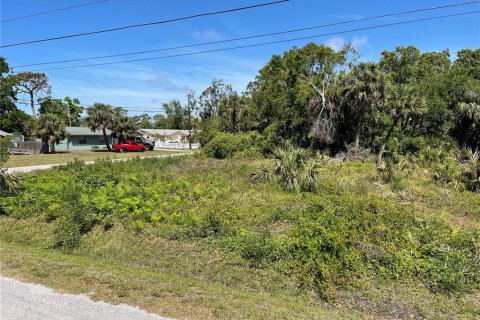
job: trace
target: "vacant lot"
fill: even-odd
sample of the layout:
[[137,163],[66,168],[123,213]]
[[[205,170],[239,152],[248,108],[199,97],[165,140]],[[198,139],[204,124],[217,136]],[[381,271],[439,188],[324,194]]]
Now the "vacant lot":
[[76,161],[74,160],[83,161],[87,161],[103,159],[109,159],[130,158],[140,156],[142,157],[147,156],[170,154],[185,152],[184,150],[155,150],[142,153],[134,152],[126,153],[104,152],[80,151],[67,153],[47,154],[25,155],[12,155],[3,167],[8,168],[15,167],[39,165],[51,164],[68,163]]
[[92,293],[93,297],[116,303],[129,303],[166,316],[181,318],[206,318],[372,319],[477,319],[480,315],[479,273],[480,197],[476,194],[433,183],[427,170],[419,170],[405,179],[400,189],[381,183],[371,163],[324,163],[320,175],[319,190],[314,193],[287,193],[274,183],[254,184],[249,179],[249,174],[262,165],[270,166],[272,161],[215,160],[190,157],[183,159],[147,159],[116,163],[102,162],[89,166],[78,164],[24,176],[20,193],[0,199],[0,269],[2,274],[43,284],[71,293]]

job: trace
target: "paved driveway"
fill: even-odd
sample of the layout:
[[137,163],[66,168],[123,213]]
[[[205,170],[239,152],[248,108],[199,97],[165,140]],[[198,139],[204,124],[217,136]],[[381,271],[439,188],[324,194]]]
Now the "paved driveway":
[[138,308],[125,305],[119,305],[115,306],[104,302],[94,302],[84,295],[79,295],[61,294],[41,285],[24,283],[10,278],[0,277],[0,319],[7,320],[84,320],[168,320],[168,318],[161,317]]

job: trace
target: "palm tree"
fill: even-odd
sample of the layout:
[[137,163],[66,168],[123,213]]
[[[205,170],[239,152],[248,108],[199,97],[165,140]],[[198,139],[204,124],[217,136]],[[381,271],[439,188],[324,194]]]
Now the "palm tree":
[[94,132],[97,130],[101,129],[103,134],[105,143],[108,150],[111,151],[111,148],[107,136],[106,130],[112,128],[114,124],[115,120],[115,115],[114,108],[109,105],[101,103],[94,103],[92,107],[88,107],[86,110],[87,114],[86,123],[89,128]]
[[134,138],[137,134],[139,127],[138,123],[136,122],[134,118],[126,116],[120,116],[116,118],[112,128],[113,134],[118,138],[118,142],[121,143],[126,140]]
[[43,152],[55,153],[55,144],[58,144],[61,140],[65,139],[67,135],[65,123],[57,116],[52,114],[44,114],[39,118],[38,125],[37,135],[41,140],[44,143]]
[[353,68],[352,69],[345,81],[345,97],[355,118],[354,141],[354,146],[355,150],[358,150],[360,142],[360,137],[366,114],[382,104],[384,99],[385,84],[383,75],[379,72],[376,64],[372,63],[361,63]]
[[377,165],[382,165],[383,154],[385,154],[386,146],[391,136],[401,121],[412,117],[420,117],[425,112],[426,104],[426,99],[413,85],[388,85],[387,88],[385,103],[382,104],[383,112],[389,116],[391,122],[387,124],[388,128],[381,141],[379,150],[377,156]]

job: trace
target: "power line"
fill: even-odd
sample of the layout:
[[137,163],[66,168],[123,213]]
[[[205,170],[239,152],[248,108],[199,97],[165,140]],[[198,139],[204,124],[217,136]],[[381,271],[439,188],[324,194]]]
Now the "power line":
[[183,17],[151,22],[132,25],[117,27],[113,28],[81,33],[67,35],[35,40],[28,41],[4,45],[0,46],[0,48],[19,46],[29,44],[51,41],[69,38],[79,37],[84,36],[103,33],[111,32],[128,29],[163,24],[192,19],[202,17],[222,14],[252,9],[267,6],[288,2],[291,0],[277,0],[275,1],[263,3],[242,7],[211,12],[202,13]]
[[[150,114],[154,113],[157,114],[164,114],[165,111],[162,109],[136,109],[120,107],[120,108],[128,113]],[[15,101],[15,105],[16,104],[27,106],[31,106],[31,102],[25,102]],[[81,104],[79,105],[85,108],[93,107],[92,106],[94,105],[89,105]],[[41,104],[36,102],[35,101],[34,106],[41,106]]]
[[135,59],[110,62],[89,64],[49,68],[37,69],[32,71],[42,71],[66,69],[97,66],[110,65],[134,62],[172,58],[197,55],[209,53],[227,51],[248,48],[263,46],[309,39],[348,33],[382,28],[392,26],[401,25],[425,21],[435,20],[453,17],[464,16],[479,13],[480,9],[476,11],[472,11],[454,14],[433,17],[410,20],[392,23],[373,26],[340,31],[309,36],[259,43],[255,44],[208,50],[186,53],[162,56],[147,58]]
[[163,51],[167,51],[180,49],[184,49],[209,45],[259,38],[297,32],[340,25],[389,17],[414,13],[450,8],[474,4],[478,3],[478,1],[470,1],[461,3],[413,10],[391,13],[375,16],[338,22],[320,25],[294,29],[268,33],[254,35],[237,38],[206,42],[194,44],[190,44],[173,47],[148,50],[128,52],[108,55],[65,60],[42,62],[14,66],[11,68],[21,68],[45,65],[92,60],[118,57],[142,54]]
[[300,28],[276,32],[261,34],[229,39],[193,44],[182,45],[173,47],[131,52],[108,55],[81,58],[37,63],[14,66],[11,68],[20,68],[43,65],[57,64],[82,61],[117,57],[143,54],[162,51],[167,51],[179,49],[183,49],[202,46],[216,44],[232,42],[236,41],[253,39],[258,38],[277,35],[292,33],[340,25],[377,19],[420,12],[430,11],[454,7],[464,6],[478,3],[478,1],[470,1],[461,3],[419,9],[386,14],[344,21],[333,23],[314,26]]
[[1,20],[0,23],[8,22],[17,20],[24,19],[36,16],[44,15],[56,12],[69,10],[72,9],[87,6],[98,4],[110,1],[111,0],[99,0],[101,1],[90,2],[63,8],[55,9],[48,11],[35,13],[23,16],[12,18]]

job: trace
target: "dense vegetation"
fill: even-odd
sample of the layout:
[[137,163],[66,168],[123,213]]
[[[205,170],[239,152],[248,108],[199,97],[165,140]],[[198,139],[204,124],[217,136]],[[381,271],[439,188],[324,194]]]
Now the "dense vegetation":
[[[392,287],[403,286],[416,292],[425,288],[419,302],[405,302],[416,317],[439,318],[446,311],[432,302],[439,300],[452,308],[447,313],[452,317],[480,316],[478,297],[480,286],[480,50],[460,50],[453,62],[448,51],[422,53],[414,47],[399,47],[392,51],[384,51],[378,63],[360,62],[356,53],[349,45],[337,52],[323,45],[310,44],[272,57],[243,94],[238,94],[219,79],[197,97],[189,93],[187,106],[175,101],[164,106],[168,116],[154,119],[178,128],[201,129],[197,137],[204,148],[194,159],[136,160],[120,163],[101,162],[88,166],[79,162],[46,172],[25,175],[20,186],[1,190],[0,207],[4,228],[0,240],[74,253],[95,258],[96,254],[116,261],[127,260],[135,266],[146,264],[148,268],[158,263],[136,255],[134,245],[125,241],[102,256],[102,246],[91,239],[140,238],[148,242],[142,250],[158,255],[150,241],[159,239],[197,246],[202,253],[213,252],[224,260],[227,275],[239,265],[254,273],[273,275],[253,280],[217,279],[206,271],[186,275],[253,290],[279,291],[287,295],[313,296],[314,303],[323,300],[350,304],[354,292],[368,292],[376,287],[388,299],[399,293]],[[85,119],[61,118],[64,124],[55,124],[51,105],[68,104],[74,112],[74,100],[50,101],[41,107],[42,116],[32,125],[45,142],[61,139],[66,121],[79,121],[97,130],[113,129],[118,135],[126,137],[138,127],[152,125],[152,118],[133,119],[111,105],[97,104],[90,108]],[[28,226],[33,239],[21,239],[8,230],[15,224]],[[15,91],[2,92],[2,100],[14,101]],[[6,113],[14,114],[11,104]],[[39,235],[47,231],[47,240]],[[368,306],[374,298],[366,298]]]
[[[173,101],[162,105],[164,112],[152,117],[148,115],[128,117],[125,110],[119,107],[115,108],[116,120],[107,126],[122,137],[137,128],[202,129],[200,140],[205,146],[218,132],[241,133],[257,131],[270,146],[282,140],[291,140],[294,144],[315,149],[327,149],[333,153],[347,149],[367,149],[376,153],[379,161],[387,153],[400,153],[417,152],[427,146],[434,148],[443,147],[448,143],[463,148],[479,149],[480,140],[480,49],[459,50],[453,62],[448,50],[437,52],[421,52],[413,46],[399,47],[392,51],[383,51],[378,62],[362,62],[356,51],[348,45],[338,52],[326,46],[311,43],[302,48],[293,48],[282,55],[274,55],[241,95],[230,86],[217,79],[196,98],[194,91],[187,94],[187,102]],[[63,100],[49,97],[51,91],[46,75],[27,72],[8,76],[9,67],[2,57],[0,69],[2,85],[0,111],[0,130],[21,133],[27,136],[37,135],[33,94],[46,96],[38,100],[40,116],[53,114],[67,125],[89,124],[88,118],[81,118],[83,108],[78,100],[67,97]],[[23,92],[31,96],[32,118],[16,108],[17,95]]]
[[[45,173],[29,175],[23,182],[22,191],[15,195],[0,199],[4,214],[19,219],[33,219],[55,225],[55,247],[71,249],[79,245],[83,236],[99,226],[106,232],[121,226],[136,232],[153,229],[157,235],[165,238],[192,241],[207,239],[215,246],[235,252],[254,267],[274,265],[293,277],[305,287],[315,289],[323,298],[333,298],[334,288],[357,285],[369,278],[396,281],[416,280],[422,282],[434,291],[447,292],[464,292],[479,289],[480,281],[479,259],[480,237],[478,230],[480,199],[473,193],[466,198],[462,192],[448,189],[454,197],[451,201],[463,200],[453,206],[467,205],[463,210],[475,228],[459,229],[433,213],[442,206],[438,203],[428,209],[414,201],[406,205],[398,203],[397,199],[375,194],[383,188],[373,186],[375,181],[382,181],[370,163],[330,164],[324,161],[318,182],[318,191],[297,194],[282,191],[273,184],[254,184],[247,176],[253,169],[246,161],[240,165],[198,160],[175,160],[149,160],[121,163],[102,162],[92,166],[77,163]],[[422,182],[425,187],[440,190],[431,179]],[[351,180],[346,186],[339,187],[338,183],[344,179]],[[182,166],[188,166],[189,170],[182,173]]]

